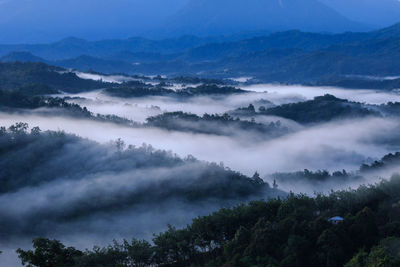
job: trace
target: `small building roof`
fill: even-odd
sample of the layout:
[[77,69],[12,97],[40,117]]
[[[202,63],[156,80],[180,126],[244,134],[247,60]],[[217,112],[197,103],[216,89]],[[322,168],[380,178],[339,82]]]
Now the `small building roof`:
[[327,221],[343,221],[344,219],[345,218],[338,216],[336,216],[331,218]]

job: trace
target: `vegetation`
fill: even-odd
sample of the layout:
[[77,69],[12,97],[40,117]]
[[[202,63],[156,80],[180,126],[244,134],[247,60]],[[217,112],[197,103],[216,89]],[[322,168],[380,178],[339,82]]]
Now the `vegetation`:
[[178,83],[189,84],[217,84],[222,85],[225,83],[221,80],[217,79],[209,79],[197,77],[187,76],[180,76],[173,78],[170,80]]
[[244,93],[245,91],[238,89],[234,87],[226,86],[222,86],[215,84],[208,84],[200,85],[196,87],[187,87],[183,89],[175,91],[173,90],[164,88],[162,84],[157,85],[153,85],[141,82],[129,82],[119,86],[105,89],[104,92],[109,95],[119,97],[129,98],[130,97],[158,96],[185,97],[191,97],[205,95],[225,95],[237,93]]
[[397,166],[400,162],[400,152],[395,152],[397,153],[390,153],[384,156],[381,160],[377,161],[375,161],[372,163],[368,165],[369,164],[363,164],[360,169],[361,172],[373,171],[388,167],[392,167]]
[[49,115],[56,115],[71,116],[75,118],[85,118],[98,121],[105,122],[110,122],[119,124],[123,124],[132,126],[137,125],[130,120],[113,115],[92,114],[94,113],[88,111],[86,107],[82,107],[77,104],[67,102],[65,98],[55,97],[33,96],[26,95],[21,93],[20,91],[16,92],[11,91],[4,91],[0,90],[0,110],[12,111],[16,111],[31,110],[41,108],[48,108],[52,111]]
[[[191,156],[183,159],[167,151],[156,150],[147,145],[126,147],[122,140],[103,145],[61,132],[43,132],[36,126],[29,131],[27,123],[18,123],[8,128],[0,127],[0,195],[4,201],[12,201],[13,196],[19,196],[19,202],[32,193],[36,196],[29,201],[40,206],[35,212],[16,211],[7,205],[0,205],[1,221],[0,234],[4,239],[28,234],[36,236],[47,233],[48,226],[68,222],[76,222],[100,213],[121,212],[137,208],[150,210],[163,204],[170,208],[178,203],[202,210],[211,203],[215,208],[234,205],[252,200],[285,195],[281,191],[271,187],[258,176],[248,177],[217,164],[200,161]],[[39,192],[42,197],[49,196],[53,201],[40,204],[35,201],[41,201],[35,192]],[[53,195],[54,188],[62,190],[65,194]],[[175,210],[181,211],[178,206]]]
[[[247,205],[241,205],[231,209],[223,209],[210,215],[194,219],[192,224],[183,229],[176,229],[170,226],[167,231],[154,236],[152,245],[145,241],[134,240],[130,242],[116,243],[110,247],[72,254],[65,262],[74,261],[74,266],[146,266],[153,265],[163,266],[344,266],[398,266],[400,258],[400,215],[398,202],[400,198],[400,176],[394,176],[388,181],[383,181],[376,185],[362,186],[356,190],[333,192],[329,195],[318,195],[313,198],[302,195],[291,195],[286,198],[252,202]],[[34,263],[34,266],[47,266],[34,262],[44,251],[52,251],[43,260],[56,260],[59,254],[66,255],[71,248],[65,248],[56,241],[46,240],[34,240],[35,251],[17,250],[24,263]],[[327,220],[334,216],[343,216],[345,221],[335,224]],[[52,250],[50,244],[56,244],[62,251]]]
[[334,86],[344,88],[367,89],[378,89],[391,90],[400,88],[400,79],[389,79],[385,80],[362,78],[363,77],[357,78],[358,77],[352,78],[333,77],[326,81],[321,81],[314,85]]
[[276,173],[271,176],[274,178],[279,185],[282,182],[286,183],[297,182],[301,180],[313,183],[327,182],[330,181],[338,183],[344,182],[350,180],[355,180],[363,178],[360,175],[346,172],[346,170],[338,171],[331,173],[325,170],[321,170],[314,172],[307,169],[303,171],[296,172],[290,173]]
[[220,86],[213,84],[204,84],[196,87],[188,87],[179,91],[178,90],[178,94],[185,96],[210,95],[219,95],[234,94],[238,94],[243,93],[246,91],[229,86]]
[[347,100],[337,98],[331,95],[325,95],[323,96],[316,97],[312,100],[303,102],[287,104],[270,108],[260,112],[261,114],[278,116],[293,120],[302,123],[312,123],[329,121],[335,119],[357,117],[362,117],[374,115],[379,115],[379,113],[365,107],[361,103],[351,102]]
[[[46,94],[56,91],[63,91],[73,93],[97,89],[112,86],[109,84],[97,81],[81,79],[74,73],[69,72],[64,69],[52,66],[42,63],[33,63],[27,62],[25,63],[17,62],[11,63],[0,63],[0,88],[12,91],[18,90],[29,91],[29,94],[42,94],[43,92]],[[38,93],[34,91],[38,89]]]
[[114,87],[105,89],[104,92],[108,95],[116,97],[127,98],[137,97],[154,96],[162,96],[175,95],[175,92],[172,90],[157,86],[153,86],[149,84],[137,81],[125,83],[121,86]]
[[287,133],[290,131],[285,127],[281,126],[280,121],[272,122],[268,125],[245,120],[236,119],[227,114],[219,115],[213,115],[205,114],[201,117],[196,115],[182,112],[173,112],[169,113],[165,113],[154,117],[147,118],[147,126],[163,128],[168,130],[192,132],[205,134],[228,135],[232,135],[239,134],[239,131],[250,131],[270,136],[279,136]]
[[[15,51],[27,51],[50,60],[51,64],[67,68],[73,68],[85,71],[91,69],[105,73],[142,73],[149,74],[162,73],[174,76],[184,83],[193,83],[199,80],[180,76],[197,76],[199,72],[203,77],[216,78],[227,78],[248,76],[266,82],[310,83],[317,85],[332,85],[355,88],[393,89],[398,87],[399,81],[382,81],[348,78],[348,75],[398,76],[400,67],[399,53],[400,23],[391,27],[366,33],[356,33],[330,34],[293,31],[280,32],[247,39],[245,34],[242,38],[209,38],[183,37],[178,39],[154,41],[137,38],[126,40],[101,41],[94,43],[69,38],[58,43],[43,45],[0,46],[1,55]],[[10,55],[3,60],[47,61],[32,55]],[[67,60],[54,60],[60,58]],[[132,62],[139,63],[134,66]]]
[[312,100],[294,103],[286,104],[269,108],[262,106],[260,106],[257,112],[253,104],[251,104],[247,107],[237,109],[229,113],[238,116],[247,116],[268,115],[278,116],[296,121],[300,123],[311,123],[326,122],[337,119],[356,118],[371,116],[399,116],[400,108],[400,103],[396,102],[390,102],[386,104],[374,105],[348,101],[348,100],[338,98],[332,95],[326,94],[326,95],[316,97]]
[[0,90],[0,108],[15,108],[26,109],[49,108],[62,108],[71,112],[72,113],[79,114],[86,117],[90,116],[90,114],[86,108],[82,108],[76,104],[71,104],[65,101],[64,99],[57,97],[30,96],[23,94],[20,92],[16,92],[4,91]]
[[[63,176],[71,178],[79,174],[101,172],[115,170],[113,171],[122,172],[127,169],[143,168],[152,166],[163,167],[169,167],[178,166],[185,163],[200,163],[191,156],[185,160],[179,158],[169,152],[163,151],[157,151],[145,145],[139,149],[132,146],[123,151],[124,147],[123,143],[116,143],[117,152],[113,149],[116,153],[108,154],[108,150],[107,146],[103,147],[93,142],[60,132],[42,132],[39,128],[35,127],[28,132],[29,126],[25,123],[18,123],[7,128],[0,127],[0,152],[1,156],[0,165],[0,172],[1,182],[0,193],[11,192],[22,187],[35,186]],[[214,164],[206,164],[203,166],[208,168],[208,175],[213,175],[221,176],[218,181],[222,181],[223,176],[230,180],[239,182],[242,191],[246,193],[246,182],[249,181],[249,186],[251,187],[253,180],[233,171],[225,171],[224,167]],[[53,155],[62,154],[66,146],[77,148],[70,153],[76,154],[76,159],[69,162],[69,167],[62,167],[60,164],[53,167],[48,166],[54,159],[57,164],[57,160]],[[108,157],[107,161],[99,164],[96,159],[88,160],[95,151],[98,156]],[[88,157],[84,160],[85,164],[81,164],[79,158]],[[205,177],[211,184],[214,179],[210,176],[211,177]],[[47,150],[53,152],[50,154],[42,153]],[[220,195],[229,195],[228,191]],[[200,190],[195,194],[201,195]],[[86,152],[80,152],[83,148]],[[207,184],[204,179],[204,187]],[[22,153],[26,156],[21,157]],[[259,182],[253,184],[259,184]]]

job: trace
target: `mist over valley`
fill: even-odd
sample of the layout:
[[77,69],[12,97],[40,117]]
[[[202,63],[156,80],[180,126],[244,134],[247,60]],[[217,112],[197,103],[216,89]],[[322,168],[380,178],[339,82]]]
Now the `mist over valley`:
[[0,0],[0,183],[0,267],[28,266],[32,267],[199,266],[325,266],[329,267],[400,266],[400,26],[399,22],[400,2],[394,0],[342,1],[316,0],[252,0],[246,1],[207,0],[91,1]]

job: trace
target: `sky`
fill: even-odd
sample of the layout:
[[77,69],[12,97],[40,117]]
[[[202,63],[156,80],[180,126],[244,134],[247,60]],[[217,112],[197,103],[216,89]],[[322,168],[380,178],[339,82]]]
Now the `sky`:
[[[264,30],[285,30],[295,28],[314,31],[328,31],[365,30],[387,26],[400,21],[400,2],[396,0],[252,0],[246,1],[236,0],[64,0],[0,0],[0,43],[37,43],[55,41],[71,36],[92,40],[115,38],[126,38],[134,36],[159,37],[192,33],[198,35],[208,35],[229,34],[241,31]],[[274,18],[271,14],[278,14]]]

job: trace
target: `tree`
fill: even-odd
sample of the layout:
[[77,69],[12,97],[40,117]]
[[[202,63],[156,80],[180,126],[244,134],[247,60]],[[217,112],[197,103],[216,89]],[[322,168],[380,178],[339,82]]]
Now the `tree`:
[[17,123],[9,127],[9,131],[12,133],[17,134],[21,134],[26,133],[26,132],[29,127],[27,123],[20,122],[18,123]]
[[76,248],[70,247],[66,248],[62,243],[56,240],[51,240],[43,238],[38,238],[33,240],[33,244],[34,250],[25,251],[21,249],[17,249],[18,257],[21,259],[22,265],[30,267],[71,267],[75,266],[75,259],[83,255],[81,251],[74,249]]
[[367,254],[364,250],[360,250],[345,266],[346,267],[363,267],[367,266],[367,264],[368,252]]
[[260,176],[258,172],[255,172],[252,178],[257,184],[264,184],[264,182],[262,178]]
[[154,250],[149,242],[148,242],[144,240],[138,240],[134,238],[130,243],[128,241],[124,240],[124,248],[127,252],[128,262],[129,262],[129,266],[142,267],[151,265],[154,255]]
[[42,130],[38,127],[33,127],[31,130],[31,134],[34,135],[39,135],[41,131]]
[[126,145],[124,141],[120,138],[118,138],[115,142],[116,147],[119,152],[121,152],[125,149]]

